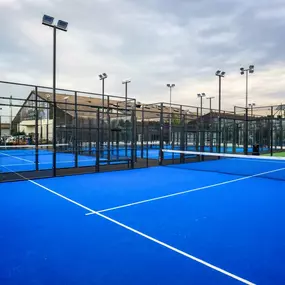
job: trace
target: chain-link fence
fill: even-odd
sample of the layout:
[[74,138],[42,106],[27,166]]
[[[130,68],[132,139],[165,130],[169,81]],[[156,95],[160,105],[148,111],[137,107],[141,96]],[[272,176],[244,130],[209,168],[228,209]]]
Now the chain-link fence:
[[0,167],[4,180],[15,179],[20,179],[22,174],[31,177],[46,177],[76,173],[105,171],[119,169],[146,167],[161,164],[162,160],[171,161],[185,158],[173,154],[169,155],[160,150],[165,149],[188,150],[207,152],[242,153],[247,154],[252,152],[253,145],[259,144],[261,152],[271,153],[283,150],[285,135],[284,130],[285,110],[284,105],[264,107],[234,107],[234,111],[220,111],[210,108],[165,103],[141,104],[136,99],[71,90],[57,89],[54,95],[52,88],[14,83],[0,82]]

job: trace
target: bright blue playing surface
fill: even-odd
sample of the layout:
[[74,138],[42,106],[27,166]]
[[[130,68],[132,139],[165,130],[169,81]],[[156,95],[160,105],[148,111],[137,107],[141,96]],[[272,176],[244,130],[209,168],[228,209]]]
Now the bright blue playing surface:
[[[246,284],[167,248],[103,217],[96,215],[84,215],[89,212],[85,207],[97,211],[179,192],[239,179],[244,176],[229,175],[211,172],[185,170],[167,167],[155,167],[146,169],[113,172],[34,180],[38,186],[29,181],[6,183],[0,183],[0,204],[0,285],[37,284],[49,285],[70,284],[123,284],[127,285],[140,284],[162,284],[166,285],[195,284],[220,285]],[[285,181],[254,177],[167,198],[104,212],[102,214],[155,239],[256,284],[285,284],[284,264],[285,246],[285,206]],[[243,167],[250,167],[251,162],[245,161]],[[80,204],[79,206],[66,200],[68,198]]]

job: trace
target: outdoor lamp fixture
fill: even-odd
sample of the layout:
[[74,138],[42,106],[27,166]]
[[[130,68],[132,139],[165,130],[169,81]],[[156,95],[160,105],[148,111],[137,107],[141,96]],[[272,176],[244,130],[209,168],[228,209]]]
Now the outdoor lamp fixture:
[[99,74],[99,80],[102,80],[102,118],[104,122],[104,95],[105,85],[104,83],[105,79],[109,76],[105,73],[101,73],[103,74]]
[[206,97],[206,94],[204,93],[200,93],[202,94],[197,94],[197,97],[201,99],[200,103],[201,101],[200,109],[201,107],[201,118],[202,116],[203,102],[203,97]]
[[220,154],[221,150],[221,78],[226,76],[224,71],[217,70],[215,74],[215,75],[219,77],[219,101],[218,112],[219,116],[218,121],[218,151]]
[[170,102],[169,117],[169,143],[170,143],[172,139],[171,135],[172,129],[172,113],[171,115],[172,111],[172,88],[176,87],[175,86],[175,84],[169,84],[165,85],[170,89]]
[[242,67],[240,69],[240,74],[242,75],[246,74],[246,102],[245,106],[247,109],[248,105],[248,74],[250,73],[254,73],[254,65],[248,65],[250,66],[246,69]]
[[49,15],[44,15],[42,19],[42,24],[50,27],[53,28],[53,133],[54,137],[53,142],[53,176],[56,176],[56,136],[55,138],[56,130],[56,79],[56,31],[59,30],[67,32],[68,22],[59,19],[56,25],[54,23],[54,17],[48,16]]

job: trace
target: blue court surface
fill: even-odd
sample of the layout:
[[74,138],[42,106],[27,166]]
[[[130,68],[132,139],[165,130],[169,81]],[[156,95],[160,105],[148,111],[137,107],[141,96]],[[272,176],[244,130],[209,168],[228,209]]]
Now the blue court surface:
[[[260,162],[248,160],[232,159],[230,163],[226,160],[203,162],[207,171],[198,168],[193,170],[170,167],[156,167],[144,169],[62,177],[5,183],[0,183],[0,285],[37,284],[49,285],[70,284],[127,284],[162,284],[166,285],[197,284],[219,284],[223,285],[240,284],[285,284],[284,258],[285,254],[285,175],[284,162],[276,163],[269,161]],[[245,171],[239,175],[216,173],[216,165],[231,168],[233,172],[240,169],[250,169],[250,175],[246,176]],[[278,177],[269,175],[278,172]]]

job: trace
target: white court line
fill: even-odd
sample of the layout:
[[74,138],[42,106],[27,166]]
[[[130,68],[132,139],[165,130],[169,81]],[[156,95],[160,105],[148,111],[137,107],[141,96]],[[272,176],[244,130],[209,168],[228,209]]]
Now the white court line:
[[50,189],[32,180],[26,178],[18,173],[16,173],[17,175],[35,185],[59,197],[63,199],[84,209],[94,213],[99,216],[115,224],[149,240],[171,250],[179,254],[184,256],[201,264],[225,275],[241,282],[248,285],[255,285],[255,283],[253,283],[247,280],[227,271],[214,265],[196,257],[174,247],[161,241],[141,232],[118,221],[93,210],[69,198]]
[[285,170],[285,168],[279,168],[281,169],[273,170],[253,175],[230,180],[223,182],[205,186],[188,190],[187,190],[166,195],[148,199],[135,202],[118,206],[113,207],[97,211],[93,213],[93,212],[86,213],[85,215],[91,215],[119,209],[129,207],[136,205],[150,202],[154,201],[168,198],[193,192],[202,190],[219,186],[236,182],[256,177],[271,173],[277,172],[280,171]]
[[35,163],[33,161],[29,160],[14,156],[1,152],[0,153],[2,155],[3,155],[13,158],[20,160],[29,162],[30,163]]
[[[32,163],[20,164],[14,164],[0,165],[4,167],[6,166],[7,167],[16,166],[20,166],[33,165],[36,163],[34,162],[30,162]],[[89,162],[95,162],[95,160],[79,160],[78,163]],[[56,162],[56,164],[65,163],[69,163],[74,162],[76,161],[58,161],[60,162]],[[52,162],[45,162],[43,163],[38,163],[39,165],[52,164]]]

